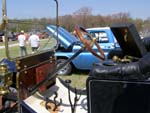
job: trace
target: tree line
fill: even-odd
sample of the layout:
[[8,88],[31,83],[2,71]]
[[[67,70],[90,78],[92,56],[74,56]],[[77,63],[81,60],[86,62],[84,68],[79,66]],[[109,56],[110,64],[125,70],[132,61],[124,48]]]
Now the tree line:
[[[84,27],[85,28],[94,27],[98,27],[111,26],[112,24],[119,23],[125,23],[127,22],[135,24],[136,27],[138,31],[143,33],[144,35],[149,33],[150,31],[150,18],[148,18],[145,20],[139,18],[133,19],[130,15],[129,13],[120,12],[120,13],[108,15],[104,16],[99,14],[97,15],[93,15],[92,13],[92,9],[88,7],[82,7],[82,8],[69,15],[59,16],[59,22],[58,24],[66,29],[71,32],[72,31],[74,30],[75,26],[79,25]],[[23,29],[28,32],[31,31],[35,30],[39,31],[44,30],[47,25],[52,24],[56,24],[56,18],[36,18],[32,19],[23,19],[19,20],[17,19],[13,19],[9,20],[8,27],[8,29],[14,32],[17,32]]]

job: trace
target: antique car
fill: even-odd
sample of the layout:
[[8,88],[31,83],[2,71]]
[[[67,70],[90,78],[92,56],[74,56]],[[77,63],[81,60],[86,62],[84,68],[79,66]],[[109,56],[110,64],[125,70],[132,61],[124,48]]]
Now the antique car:
[[[22,110],[30,113],[34,113],[38,112],[43,113],[55,112],[62,113],[62,112],[67,113],[149,113],[149,103],[150,95],[149,97],[150,84],[149,80],[150,60],[149,61],[150,54],[145,47],[149,47],[150,45],[145,46],[142,42],[134,25],[130,23],[123,23],[119,24],[115,24],[110,27],[116,37],[119,44],[124,54],[124,58],[120,58],[114,55],[114,58],[111,60],[106,60],[101,62],[95,63],[89,74],[89,76],[86,81],[86,89],[78,89],[70,86],[70,80],[63,81],[63,80],[57,77],[56,79],[56,83],[44,92],[37,92],[25,99],[21,102],[21,106]],[[86,48],[98,58],[102,60],[104,57],[104,53],[100,50],[102,56],[100,56],[94,52],[91,48],[91,43],[95,43],[97,45],[96,41],[92,40],[89,44],[89,40],[85,40],[83,35],[80,31],[88,33],[84,28],[76,28],[77,35],[81,38],[80,39],[84,44]],[[58,68],[61,69],[65,63]],[[78,54],[78,52],[74,54]],[[45,80],[47,81],[51,79]],[[53,73],[49,74],[52,75]]]
[[[150,83],[149,79],[150,75],[150,54],[148,49],[150,46],[149,40],[145,40],[143,43],[133,23],[121,23],[117,24],[114,24],[110,27],[117,40],[120,46],[124,56],[121,58],[114,54],[111,60],[104,60],[105,56],[104,52],[99,45],[96,40],[96,39],[91,36],[91,34],[82,27],[75,27],[76,34],[79,38],[82,44],[80,44],[81,48],[71,57],[65,62],[58,66],[56,64],[57,60],[55,54],[56,47],[47,49],[36,53],[27,55],[22,57],[17,57],[12,60],[9,56],[7,36],[5,33],[6,42],[5,40],[5,44],[6,54],[7,57],[0,61],[0,112],[5,113],[11,113],[15,112],[24,113],[149,113],[150,111],[149,107],[150,103]],[[95,63],[92,68],[86,81],[86,88],[82,89],[75,88],[70,85],[71,80],[63,80],[59,78],[57,72],[69,63],[81,53],[88,50],[102,62]],[[4,12],[2,25],[0,26],[2,31],[5,29],[7,24],[6,12]],[[92,48],[95,44],[101,54],[97,54]],[[90,40],[84,39],[84,34],[89,36]],[[58,36],[58,25],[56,28],[56,33]],[[55,0],[57,5],[59,3]],[[5,0],[2,1],[5,3]]]
[[[70,58],[77,51],[81,48],[81,42],[77,37],[70,33],[64,28],[60,26],[59,25],[58,32],[58,36],[59,46],[56,51],[55,55],[57,58],[57,64],[58,66]],[[111,50],[116,49],[120,49],[120,48],[117,43],[115,37],[112,32],[110,28],[108,27],[99,27],[95,28],[91,28],[85,29],[95,38],[97,38],[97,42],[101,47],[103,50],[106,57],[107,59],[107,55]],[[89,51],[85,51],[80,54],[67,65],[59,71],[58,72],[59,75],[66,75],[71,74],[73,69],[84,70],[90,70],[92,67],[93,63],[99,62],[99,59],[91,54]],[[48,26],[47,27],[47,32],[51,35],[56,37],[56,33],[55,32],[56,26],[54,25],[50,25]],[[93,46],[92,50],[93,48],[98,54],[99,52],[96,46]],[[89,37],[85,35],[84,37],[87,38]]]

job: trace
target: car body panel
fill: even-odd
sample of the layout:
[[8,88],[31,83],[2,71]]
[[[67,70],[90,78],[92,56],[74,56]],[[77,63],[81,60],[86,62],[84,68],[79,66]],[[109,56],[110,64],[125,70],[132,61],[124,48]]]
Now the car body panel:
[[[66,49],[73,45],[71,51],[64,51],[58,50],[55,54],[55,55],[58,59],[60,58],[64,58],[69,59],[72,55],[73,57],[74,53],[78,51],[83,45],[81,42],[80,43],[76,43],[80,41],[74,35],[73,35],[63,28],[62,27],[58,27],[58,39],[60,44]],[[107,59],[107,53],[108,55],[109,51],[115,48],[115,45],[116,41],[114,36],[110,29],[111,28],[105,27],[103,28],[88,28],[87,31],[93,35],[93,33],[103,32],[101,34],[101,36],[105,36],[107,35],[107,39],[105,38],[103,42],[98,42],[100,46],[104,52],[104,53]],[[73,60],[72,59],[72,63],[76,69],[87,70],[91,69],[93,64],[94,63],[99,62],[101,61],[90,52],[87,50],[85,50],[85,51],[81,53]],[[57,35],[55,31],[56,30],[56,26],[52,25],[49,25],[47,28],[47,29],[49,32],[49,33],[54,35],[54,37],[55,39]],[[98,53],[96,54],[100,54],[98,50],[95,45],[94,45],[92,49]]]

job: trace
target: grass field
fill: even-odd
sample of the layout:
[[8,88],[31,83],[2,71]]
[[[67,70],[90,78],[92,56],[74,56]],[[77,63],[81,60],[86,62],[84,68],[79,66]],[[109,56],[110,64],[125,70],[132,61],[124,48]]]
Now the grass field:
[[[20,49],[18,45],[18,41],[10,41],[9,43],[8,41],[9,54],[10,58],[15,58],[20,56]],[[55,46],[56,41],[52,38],[48,38],[44,39],[41,39],[40,42],[40,46],[39,51],[43,51],[44,50],[53,48],[54,44]],[[5,50],[6,52],[4,45],[5,47],[5,43],[4,42],[0,42],[0,59],[4,58],[5,56],[6,58],[6,55]],[[26,46],[28,54],[31,54],[32,50],[31,52],[31,48],[28,42],[27,42]]]
[[86,87],[86,80],[89,74],[89,72],[87,71],[75,70],[77,71],[74,71],[72,75],[71,75],[57,76],[59,77],[63,79],[63,80],[67,80],[68,79],[72,81],[71,84],[71,86],[78,88],[82,88],[81,89]]

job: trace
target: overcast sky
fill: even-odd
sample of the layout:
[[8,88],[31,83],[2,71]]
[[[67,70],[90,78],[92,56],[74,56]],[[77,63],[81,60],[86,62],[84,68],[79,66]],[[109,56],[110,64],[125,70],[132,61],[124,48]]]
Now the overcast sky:
[[[122,12],[125,13],[129,13],[132,18],[137,18],[148,19],[146,18],[150,17],[150,8],[149,3],[150,5],[150,0],[58,0],[59,6],[59,14],[60,16],[68,14],[71,14],[79,9],[83,7],[88,7],[92,9],[92,14],[98,15],[96,14],[105,15],[109,15]],[[7,2],[7,12],[8,18],[27,18],[40,17],[38,18],[45,17],[55,17],[56,13],[55,8],[56,10],[56,5],[54,0],[6,0]],[[0,12],[1,14],[2,4],[2,3],[0,3]],[[0,17],[1,19],[1,15]]]

